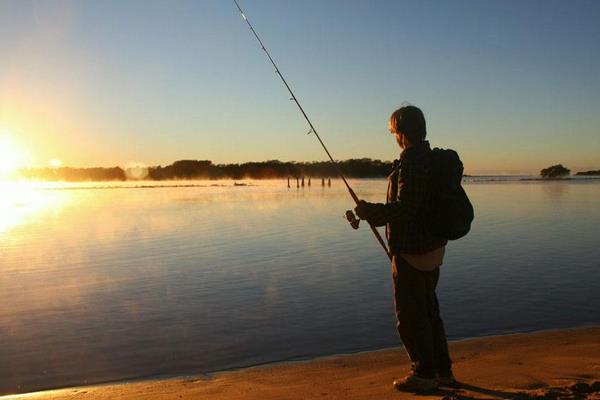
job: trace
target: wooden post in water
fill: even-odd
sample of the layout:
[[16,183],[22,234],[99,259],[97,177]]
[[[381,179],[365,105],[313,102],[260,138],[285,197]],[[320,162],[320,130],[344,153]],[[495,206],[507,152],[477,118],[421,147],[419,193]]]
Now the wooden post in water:
[[331,178],[328,178],[328,187],[331,187]]
[[309,188],[311,185],[311,179],[309,176],[308,183]]
[[299,188],[300,187],[299,183],[299,179],[300,178],[296,177],[296,180],[297,186],[295,187]]
[[304,187],[305,185],[304,175],[301,180],[301,186]]
[[287,180],[287,187],[290,188],[290,179],[288,175]]
[[323,177],[321,181],[321,186],[324,187],[325,185],[325,180]]

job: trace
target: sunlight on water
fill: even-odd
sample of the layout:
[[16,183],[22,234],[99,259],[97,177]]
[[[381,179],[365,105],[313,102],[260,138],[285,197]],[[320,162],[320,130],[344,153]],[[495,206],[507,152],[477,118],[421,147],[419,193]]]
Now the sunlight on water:
[[50,212],[55,212],[60,208],[65,206],[65,202],[68,201],[68,196],[61,196],[60,193],[39,190],[48,184],[43,184],[28,182],[14,182],[10,181],[4,182],[0,181],[0,192],[2,195],[0,198],[0,234],[6,233],[12,228],[25,224],[37,223],[35,224],[43,223],[44,214]]

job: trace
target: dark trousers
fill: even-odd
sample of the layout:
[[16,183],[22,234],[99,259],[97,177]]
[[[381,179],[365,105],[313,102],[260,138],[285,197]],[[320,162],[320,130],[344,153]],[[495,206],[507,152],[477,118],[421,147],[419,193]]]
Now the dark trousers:
[[451,370],[451,364],[443,322],[440,316],[439,304],[435,292],[439,277],[439,267],[431,271],[420,271],[413,267],[399,256],[394,256],[392,263],[396,314],[398,331],[411,361],[413,370],[419,376],[429,378],[434,377],[436,372],[442,375],[448,374]]

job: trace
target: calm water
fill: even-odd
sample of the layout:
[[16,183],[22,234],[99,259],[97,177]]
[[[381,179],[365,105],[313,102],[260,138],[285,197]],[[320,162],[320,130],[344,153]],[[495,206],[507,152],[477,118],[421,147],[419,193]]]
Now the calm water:
[[[284,182],[258,182],[252,187],[214,186],[122,189],[45,190],[2,186],[0,204],[0,393],[26,392],[46,388],[161,375],[196,374],[256,364],[399,345],[394,323],[389,263],[368,229],[352,230],[342,216],[352,201],[338,181],[330,188],[287,189]],[[449,245],[438,293],[448,334],[452,339],[505,333],[600,324],[600,180],[553,182],[473,182],[464,185],[476,208],[476,221],[469,236]],[[376,180],[352,182],[360,196],[372,201],[383,200],[386,182]]]

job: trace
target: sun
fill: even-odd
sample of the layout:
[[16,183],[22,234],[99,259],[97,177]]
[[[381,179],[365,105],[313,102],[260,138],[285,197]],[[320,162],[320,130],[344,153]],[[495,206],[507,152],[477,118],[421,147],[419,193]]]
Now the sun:
[[24,158],[24,154],[22,150],[11,141],[9,136],[0,131],[0,178],[5,178],[9,177],[19,168],[23,166]]

